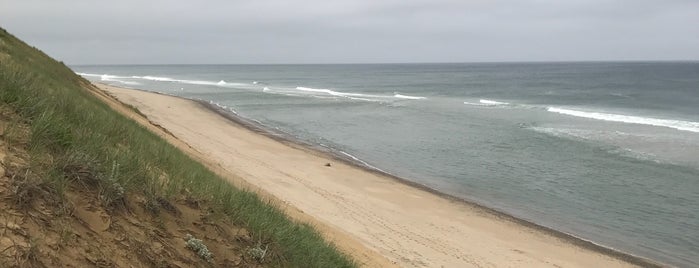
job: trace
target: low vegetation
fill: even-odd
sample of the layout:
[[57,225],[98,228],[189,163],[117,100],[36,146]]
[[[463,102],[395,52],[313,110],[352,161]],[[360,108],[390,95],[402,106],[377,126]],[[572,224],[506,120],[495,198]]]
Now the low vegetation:
[[260,200],[255,194],[237,189],[162,139],[131,120],[112,110],[89,91],[90,83],[76,75],[62,63],[57,62],[40,51],[25,44],[0,28],[0,194],[2,210],[0,214],[0,266],[61,266],[71,263],[76,266],[157,266],[161,267],[214,266],[349,267],[356,266],[351,260],[325,241],[312,227],[291,221],[277,208]]

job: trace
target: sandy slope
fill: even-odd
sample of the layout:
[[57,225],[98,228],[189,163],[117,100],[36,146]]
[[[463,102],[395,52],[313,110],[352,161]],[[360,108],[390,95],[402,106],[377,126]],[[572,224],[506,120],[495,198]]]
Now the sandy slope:
[[[183,195],[176,195],[169,199],[149,199],[138,191],[129,191],[111,206],[107,206],[100,197],[101,191],[96,184],[96,172],[78,162],[63,168],[63,173],[71,178],[60,194],[31,165],[42,160],[32,159],[28,150],[32,128],[8,106],[0,103],[0,267],[194,267],[267,267],[273,264],[268,262],[261,264],[247,253],[259,243],[246,230],[218,218],[212,218],[206,203]],[[186,238],[188,234],[203,240],[213,257],[210,263],[186,247]]]
[[[223,170],[217,170],[238,185],[252,185],[253,189],[261,189],[290,207],[304,212],[291,215],[316,224],[325,235],[369,266],[388,266],[386,260],[404,267],[617,267],[632,265],[623,261],[570,242],[555,235],[463,202],[456,201],[401,183],[397,180],[342,163],[322,154],[295,145],[277,141],[236,124],[192,101],[164,95],[100,85],[99,87],[123,102],[137,108],[153,123],[165,129],[178,139],[179,146],[212,165]],[[333,163],[331,167],[324,166],[329,162]]]

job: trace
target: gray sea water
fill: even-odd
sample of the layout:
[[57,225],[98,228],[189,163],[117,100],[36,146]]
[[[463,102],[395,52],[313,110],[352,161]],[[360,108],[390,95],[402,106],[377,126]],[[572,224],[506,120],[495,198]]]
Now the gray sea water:
[[533,222],[581,237],[599,244],[673,265],[687,267],[699,267],[699,62],[603,62],[599,63],[504,63],[434,64],[308,65],[195,65],[133,66],[72,66],[74,70],[90,80],[209,101],[239,115],[307,142],[331,148],[379,169],[451,195],[476,202]]

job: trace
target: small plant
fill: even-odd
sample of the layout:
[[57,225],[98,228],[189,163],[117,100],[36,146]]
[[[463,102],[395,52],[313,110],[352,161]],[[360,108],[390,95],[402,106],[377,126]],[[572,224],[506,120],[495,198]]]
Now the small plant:
[[267,253],[268,249],[268,245],[265,245],[264,250],[262,247],[262,243],[258,242],[257,246],[249,249],[248,253],[251,257],[259,262],[262,262]]
[[123,187],[118,183],[114,181],[107,181],[102,188],[99,196],[102,202],[105,207],[113,207],[120,204],[123,204],[125,191]]
[[29,246],[25,253],[25,258],[29,261],[33,263],[37,262],[39,258],[38,239],[36,238],[30,238],[29,242]]
[[60,229],[58,245],[61,248],[65,247],[70,241],[74,240],[76,236],[68,225],[60,225],[63,227]]
[[33,201],[46,195],[47,189],[45,183],[35,176],[27,169],[18,174],[16,173],[12,174],[12,188],[11,186],[12,199],[19,208],[26,209],[30,207]]
[[106,178],[101,187],[100,192],[100,198],[103,203],[106,207],[112,207],[119,204],[124,204],[124,198],[125,190],[116,180],[118,176],[119,165],[117,162],[113,162],[112,169],[110,174],[108,178]]
[[144,206],[150,213],[158,215],[160,211],[160,206],[156,199],[152,198],[146,198],[146,200],[144,204]]
[[203,243],[203,241],[199,239],[197,239],[190,234],[187,234],[185,237],[186,243],[186,247],[193,251],[197,253],[198,256],[210,263],[213,261],[213,255]]

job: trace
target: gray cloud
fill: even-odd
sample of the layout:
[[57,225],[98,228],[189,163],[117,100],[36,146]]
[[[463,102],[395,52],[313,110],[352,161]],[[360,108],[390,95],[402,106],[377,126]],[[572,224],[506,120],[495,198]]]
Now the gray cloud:
[[530,0],[513,1],[497,0],[479,0],[465,1],[439,0],[311,1],[307,0],[209,1],[78,1],[0,0],[0,25],[31,44],[70,64],[103,63],[319,63],[346,62],[438,62],[602,60],[699,60],[699,1],[605,0],[580,0],[558,1]]

